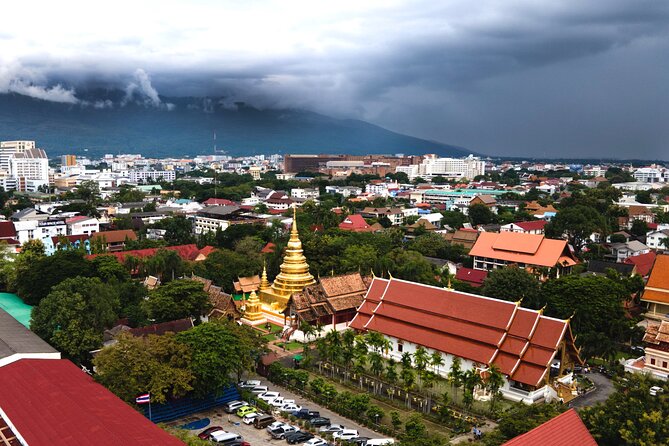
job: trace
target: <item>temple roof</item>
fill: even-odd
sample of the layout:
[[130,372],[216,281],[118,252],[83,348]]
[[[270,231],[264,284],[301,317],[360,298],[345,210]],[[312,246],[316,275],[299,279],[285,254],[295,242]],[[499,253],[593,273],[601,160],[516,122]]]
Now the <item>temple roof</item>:
[[536,386],[543,380],[562,340],[567,339],[572,354],[579,360],[568,321],[546,317],[539,311],[525,309],[514,303],[396,279],[390,280],[375,278],[356,316],[350,323],[350,328],[374,331],[479,363],[497,365],[502,373],[514,380],[529,385]]

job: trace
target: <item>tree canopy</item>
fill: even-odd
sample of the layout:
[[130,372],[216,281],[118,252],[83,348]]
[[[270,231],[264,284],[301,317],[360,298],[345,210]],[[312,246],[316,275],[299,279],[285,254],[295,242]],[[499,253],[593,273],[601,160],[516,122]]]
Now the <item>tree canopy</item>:
[[540,297],[540,283],[537,278],[523,269],[513,266],[496,269],[490,272],[485,280],[481,289],[484,295],[495,298],[510,301],[518,301],[522,300],[522,305],[531,308],[539,309],[541,304]]
[[171,321],[183,318],[190,317],[197,319],[208,311],[210,306],[208,295],[203,289],[203,284],[199,282],[187,279],[178,279],[163,285],[149,292],[148,298],[143,302],[143,306],[150,320],[157,323]]

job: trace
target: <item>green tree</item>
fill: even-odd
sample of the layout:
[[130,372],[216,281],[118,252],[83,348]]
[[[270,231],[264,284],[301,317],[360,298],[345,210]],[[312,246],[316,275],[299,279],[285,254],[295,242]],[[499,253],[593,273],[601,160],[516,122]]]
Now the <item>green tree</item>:
[[568,207],[563,206],[558,212],[545,229],[547,236],[553,238],[561,238],[565,235],[570,243],[578,253],[584,247],[591,234],[598,232],[604,235],[608,232],[608,227],[606,222],[601,213],[595,208],[584,205],[577,205]]
[[468,213],[470,221],[473,226],[483,225],[493,223],[496,221],[496,216],[491,209],[487,206],[483,204],[474,204],[469,207]]
[[109,255],[103,255],[95,257],[91,262],[93,263],[94,275],[100,278],[105,282],[125,282],[130,280],[130,275],[126,268],[113,256]]
[[[198,275],[210,279],[217,285],[221,287],[227,292],[231,293],[234,291],[233,284],[240,277],[245,277],[257,274],[262,270],[262,264],[259,257],[242,254],[226,249],[218,249],[210,254],[204,261],[195,263],[194,272]],[[234,225],[231,227],[242,226],[248,226],[246,225]]]
[[449,373],[448,374],[448,378],[454,390],[455,394],[457,394],[457,389],[462,386],[463,380],[463,373],[461,367],[461,358],[455,356],[452,361]]
[[516,266],[508,266],[510,267],[496,269],[490,272],[484,282],[481,290],[484,295],[495,298],[510,301],[517,301],[522,300],[523,306],[531,308],[540,308],[541,303],[540,296],[540,284],[538,279],[527,271]]
[[485,383],[486,389],[491,393],[490,404],[490,410],[494,412],[495,406],[501,395],[500,389],[504,386],[504,377],[496,365],[491,365],[488,371],[488,377]]
[[377,250],[372,245],[351,245],[346,247],[340,259],[342,271],[347,272],[358,271],[364,274],[368,274],[374,267],[376,265],[378,254]]
[[442,220],[442,225],[445,225],[453,229],[457,229],[462,228],[465,222],[467,222],[467,217],[462,212],[458,211],[443,211],[442,214],[443,215]]
[[53,255],[47,257],[37,255],[32,251],[17,256],[16,274],[16,285],[17,293],[28,305],[35,305],[48,295],[53,287],[67,278],[73,278],[79,276],[88,277],[92,275],[91,263],[85,260],[81,252],[72,250],[56,251]]
[[94,378],[127,403],[134,403],[134,399],[138,394],[149,392],[153,403],[165,403],[167,399],[183,397],[192,390],[195,377],[190,367],[191,355],[188,345],[178,342],[174,334],[170,333],[160,336],[136,337],[122,332],[117,338],[117,344],[103,348],[92,361],[97,371]]
[[628,340],[634,323],[626,318],[623,306],[623,301],[629,297],[629,293],[624,284],[613,280],[607,277],[589,276],[584,277],[572,275],[548,281],[542,287],[542,298],[547,305],[545,315],[565,319],[571,317],[571,328],[578,337],[577,342],[584,347],[583,353],[586,357],[597,356],[604,352],[608,351],[612,342]]
[[157,323],[170,321],[188,317],[198,318],[209,310],[210,306],[208,294],[204,291],[202,283],[196,281],[185,279],[179,279],[170,282],[155,289],[150,292],[147,300],[142,303],[149,319]]
[[630,229],[630,233],[635,236],[640,237],[642,237],[646,235],[649,229],[648,230],[648,225],[645,221],[636,219],[632,222],[632,225]]
[[[585,408],[580,414],[584,422],[599,444],[639,446],[664,445],[669,444],[669,425],[665,422],[669,416],[669,387],[666,382],[659,382],[641,374],[626,374],[626,379],[615,383],[616,390],[604,403],[591,407]],[[650,386],[659,386],[663,388],[664,392],[654,396],[650,394]]]
[[164,240],[170,245],[180,245],[193,243],[194,239],[192,221],[182,216],[176,216],[174,217],[170,217],[160,221],[157,225],[161,228],[166,230]]
[[[193,386],[197,396],[204,396],[212,393],[218,394],[233,382],[233,376],[238,376],[244,371],[252,371],[254,365],[262,350],[264,344],[254,331],[248,327],[240,327],[233,323],[217,320],[199,325],[189,330],[176,335],[176,340],[187,345],[191,353],[190,368],[195,378]],[[248,358],[255,358],[249,362]]]
[[88,352],[97,348],[101,345],[103,331],[118,319],[119,301],[118,291],[113,285],[104,284],[99,278],[90,278],[78,277],[68,279],[55,286],[48,295],[33,310],[31,321],[31,330],[69,357],[78,362],[84,361],[88,357]]

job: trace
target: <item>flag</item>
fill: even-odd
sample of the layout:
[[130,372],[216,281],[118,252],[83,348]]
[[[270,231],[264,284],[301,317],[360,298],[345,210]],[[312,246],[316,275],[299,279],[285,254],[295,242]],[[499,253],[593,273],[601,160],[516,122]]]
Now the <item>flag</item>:
[[136,397],[136,403],[139,404],[145,404],[150,403],[150,393],[146,393]]

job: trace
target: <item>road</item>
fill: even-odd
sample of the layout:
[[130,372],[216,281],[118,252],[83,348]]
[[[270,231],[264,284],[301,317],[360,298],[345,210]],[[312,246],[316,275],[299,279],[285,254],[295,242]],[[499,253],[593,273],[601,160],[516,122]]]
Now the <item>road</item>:
[[586,395],[580,397],[572,401],[571,405],[576,408],[592,406],[600,402],[604,402],[615,390],[613,383],[609,378],[598,372],[592,372],[587,375],[586,376],[594,383],[597,388],[596,390]]

